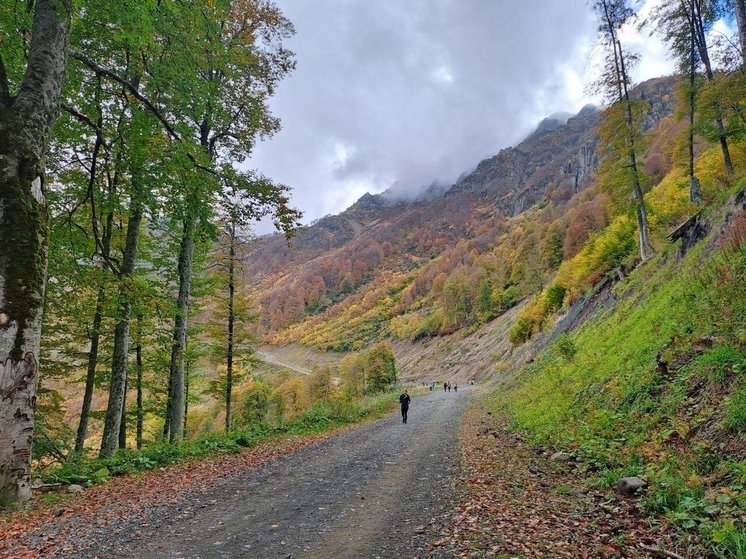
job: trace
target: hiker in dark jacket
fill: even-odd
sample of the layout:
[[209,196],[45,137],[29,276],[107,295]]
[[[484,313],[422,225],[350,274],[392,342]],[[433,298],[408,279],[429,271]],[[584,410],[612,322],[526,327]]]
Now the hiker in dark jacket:
[[409,404],[411,399],[408,394],[407,390],[404,390],[403,394],[401,394],[399,399],[401,407],[401,412],[404,425],[407,423],[407,419]]

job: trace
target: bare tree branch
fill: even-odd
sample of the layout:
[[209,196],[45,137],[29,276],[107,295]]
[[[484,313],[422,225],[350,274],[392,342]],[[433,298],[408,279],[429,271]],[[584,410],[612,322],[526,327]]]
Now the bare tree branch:
[[[87,66],[99,75],[107,77],[113,80],[121,85],[140,102],[159,120],[170,137],[175,140],[181,143],[183,139],[168,120],[149,99],[142,94],[131,83],[114,72],[103,67],[84,55],[74,51],[69,55]],[[202,170],[219,178],[224,178],[223,174],[213,168],[200,164],[192,153],[187,153],[186,155],[194,165],[196,169]]]
[[102,147],[108,151],[110,147],[105,138],[103,131],[100,126],[95,123],[91,118],[72,107],[64,103],[59,106],[65,111],[82,123],[94,130],[97,136],[97,142],[101,143]]
[[77,60],[90,68],[97,74],[110,78],[121,85],[134,97],[139,101],[160,121],[164,128],[171,137],[178,141],[182,141],[181,137],[168,120],[161,113],[155,105],[127,80],[110,70],[101,66],[94,61],[79,52],[73,51],[69,54],[73,59]]

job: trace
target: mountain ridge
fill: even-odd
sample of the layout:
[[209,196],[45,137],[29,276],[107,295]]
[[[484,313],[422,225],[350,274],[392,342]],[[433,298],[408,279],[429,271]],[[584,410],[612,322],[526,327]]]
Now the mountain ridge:
[[[262,337],[325,311],[373,281],[375,275],[384,270],[401,278],[455,247],[464,239],[489,235],[481,243],[493,242],[506,220],[514,219],[537,205],[550,203],[562,208],[592,185],[599,162],[596,129],[600,121],[600,111],[588,104],[563,124],[558,119],[541,121],[534,132],[516,146],[505,148],[483,161],[448,188],[433,183],[423,190],[427,195],[408,201],[395,199],[392,193],[365,194],[343,212],[323,218],[299,231],[289,247],[284,238],[278,235],[258,239],[249,256],[250,282],[254,287],[265,318],[257,332]],[[673,77],[648,80],[633,90],[633,94],[650,102],[649,127],[673,113]],[[600,226],[605,219],[591,216],[590,228]],[[600,209],[588,208],[583,211],[599,213]]]

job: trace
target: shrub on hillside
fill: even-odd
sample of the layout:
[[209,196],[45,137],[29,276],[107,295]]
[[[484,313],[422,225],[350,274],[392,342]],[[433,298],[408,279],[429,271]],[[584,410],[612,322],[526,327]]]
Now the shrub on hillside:
[[383,391],[396,382],[397,378],[397,373],[394,354],[393,350],[389,344],[385,342],[380,342],[372,347],[367,353],[366,374],[366,393],[377,393]]
[[272,411],[276,421],[280,421],[284,418],[295,418],[300,416],[310,406],[310,398],[308,386],[303,378],[299,377],[294,377],[280,384],[272,394],[270,407]]
[[437,308],[436,310],[428,314],[422,321],[419,327],[413,336],[413,340],[417,340],[426,337],[434,337],[440,334],[447,327],[448,323],[445,313],[441,308]]
[[531,322],[527,316],[520,316],[510,330],[509,337],[512,344],[517,345],[521,344],[529,340],[532,334],[533,327]]
[[419,328],[422,320],[420,313],[408,313],[393,317],[390,322],[390,330],[393,335],[400,339],[409,339],[415,335]]
[[397,381],[397,372],[394,353],[390,345],[384,341],[373,346],[370,350],[355,354],[350,354],[345,357],[340,364],[341,389],[344,397],[348,398],[354,398],[369,394],[383,392]]
[[309,386],[309,393],[312,402],[324,401],[329,400],[332,395],[334,388],[332,381],[332,369],[328,366],[316,367],[307,378]]
[[509,286],[501,291],[497,296],[496,300],[500,310],[504,312],[512,308],[517,305],[521,298],[520,290],[515,286]]
[[547,288],[546,296],[547,300],[550,310],[555,311],[560,309],[563,305],[565,296],[567,291],[565,287],[557,283],[555,283]]
[[235,427],[239,428],[252,426],[265,420],[270,407],[270,399],[273,392],[267,383],[260,380],[252,379],[251,381],[239,387],[236,393],[233,411],[233,422]]

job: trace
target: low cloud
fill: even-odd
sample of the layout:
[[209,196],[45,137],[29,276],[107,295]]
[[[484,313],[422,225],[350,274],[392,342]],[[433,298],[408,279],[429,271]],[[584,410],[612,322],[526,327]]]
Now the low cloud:
[[435,181],[451,184],[465,169],[525,136],[547,114],[577,110],[589,100],[581,86],[589,72],[590,56],[596,35],[594,17],[585,1],[539,0],[275,0],[295,25],[298,33],[286,45],[297,53],[297,70],[281,84],[272,103],[273,112],[283,120],[283,131],[257,147],[251,165],[265,174],[293,188],[293,203],[305,212],[307,221],[344,209],[365,192],[378,193],[392,187],[413,193]]

